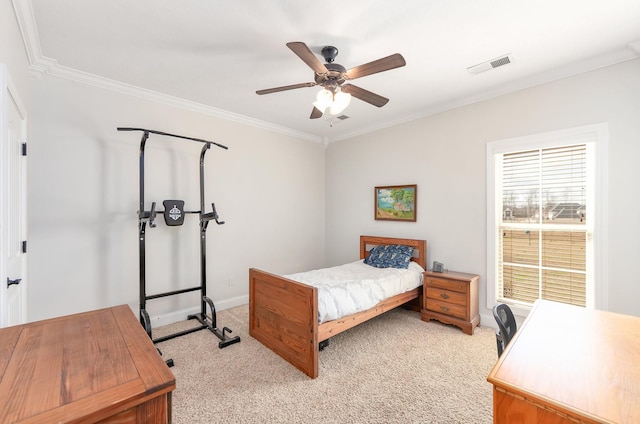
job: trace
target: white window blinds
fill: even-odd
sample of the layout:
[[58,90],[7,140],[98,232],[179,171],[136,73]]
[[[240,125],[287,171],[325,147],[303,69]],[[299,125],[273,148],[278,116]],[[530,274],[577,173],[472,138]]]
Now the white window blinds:
[[531,304],[537,299],[548,299],[582,306],[586,304],[588,252],[591,235],[588,210],[590,192],[588,183],[588,144],[535,149],[502,154],[498,163],[500,171],[497,183],[496,209],[502,212],[496,236],[498,260],[496,274],[496,299],[501,302]]

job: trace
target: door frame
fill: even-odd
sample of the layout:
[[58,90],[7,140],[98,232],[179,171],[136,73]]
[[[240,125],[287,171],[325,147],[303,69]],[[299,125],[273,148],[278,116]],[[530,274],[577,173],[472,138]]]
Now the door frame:
[[[28,288],[27,273],[28,269],[26,252],[23,253],[20,275],[21,281],[18,286],[20,290],[20,302],[17,322],[10,321],[9,310],[9,293],[6,279],[13,277],[8,275],[7,256],[7,246],[4,241],[7,240],[9,223],[7,218],[8,202],[8,177],[7,164],[10,159],[9,142],[5,143],[8,132],[10,102],[14,104],[20,117],[22,142],[26,144],[27,130],[27,117],[26,110],[11,79],[6,64],[0,64],[0,139],[2,143],[0,147],[0,258],[0,327],[27,322],[27,302]],[[24,181],[23,191],[21,198],[24,217],[21,221],[20,233],[26,242],[27,236],[27,179],[26,156],[23,161],[20,178]]]

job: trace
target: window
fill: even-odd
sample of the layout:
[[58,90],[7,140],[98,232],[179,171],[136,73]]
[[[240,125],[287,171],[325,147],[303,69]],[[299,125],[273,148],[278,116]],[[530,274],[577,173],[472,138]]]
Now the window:
[[605,283],[603,279],[605,238],[602,229],[605,214],[604,193],[604,171],[606,151],[606,125],[601,124],[516,139],[505,140],[489,143],[487,149],[488,171],[488,277],[487,307],[491,308],[496,303],[507,303],[524,315],[536,299],[544,299],[590,307],[606,305]]

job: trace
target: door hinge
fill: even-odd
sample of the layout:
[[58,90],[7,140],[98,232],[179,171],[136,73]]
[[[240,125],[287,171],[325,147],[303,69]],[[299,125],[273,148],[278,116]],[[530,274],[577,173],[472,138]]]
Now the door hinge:
[[21,242],[21,247],[22,253],[27,253],[27,242],[26,240]]
[[27,156],[27,144],[26,142],[21,144],[21,155],[23,156]]

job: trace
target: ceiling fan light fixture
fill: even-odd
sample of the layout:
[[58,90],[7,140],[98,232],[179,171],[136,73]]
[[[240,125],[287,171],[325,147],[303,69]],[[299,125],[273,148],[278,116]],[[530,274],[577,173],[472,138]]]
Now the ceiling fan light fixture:
[[324,88],[318,92],[315,103],[313,101],[313,106],[324,114],[328,107],[330,115],[337,115],[344,111],[351,101],[351,94],[342,92],[338,86],[334,93]]
[[330,108],[330,115],[337,115],[344,111],[350,103],[351,99],[351,94],[342,92],[342,91],[337,90],[333,97],[333,102]]
[[331,107],[333,103],[333,95],[330,91],[323,88],[323,89],[318,92],[317,97],[315,102],[313,102],[313,106],[319,110],[324,114],[326,108]]

